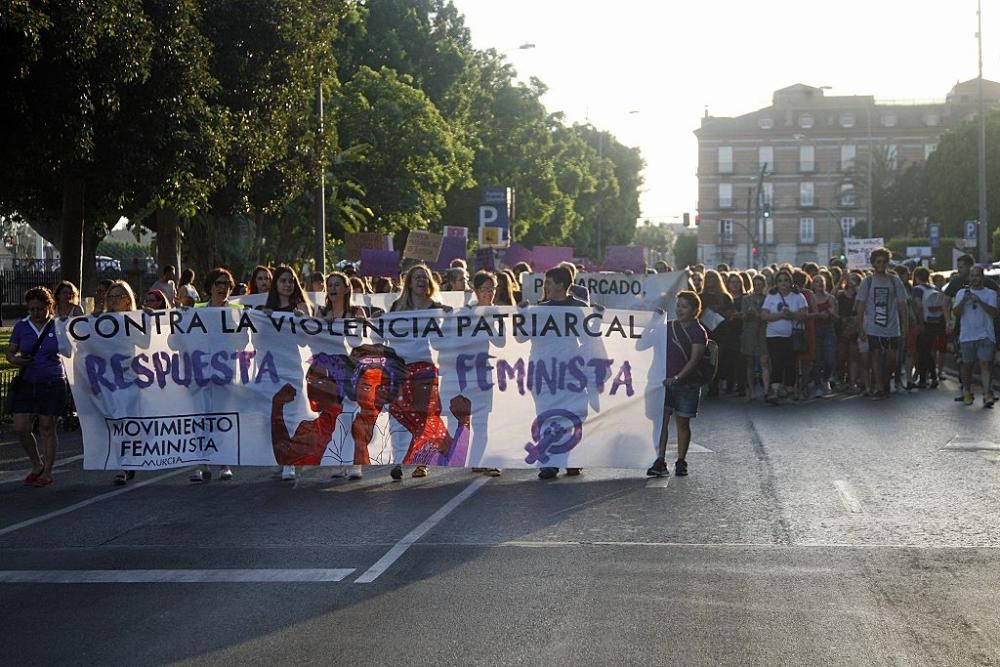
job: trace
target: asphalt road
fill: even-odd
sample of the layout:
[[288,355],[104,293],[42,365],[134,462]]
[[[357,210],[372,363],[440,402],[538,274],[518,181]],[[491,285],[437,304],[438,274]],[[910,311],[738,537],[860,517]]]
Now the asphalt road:
[[328,469],[307,470],[296,483],[282,483],[265,469],[238,469],[235,481],[191,486],[186,472],[141,475],[123,490],[112,486],[109,473],[80,471],[80,437],[66,434],[57,482],[46,490],[21,486],[17,447],[0,443],[0,649],[6,664],[347,664],[462,665],[479,664],[1000,665],[1000,412],[952,403],[954,382],[945,389],[897,396],[887,401],[835,398],[776,408],[728,400],[709,403],[695,423],[690,477],[649,481],[640,470],[585,470],[581,477],[542,482],[530,470],[506,471],[501,478],[482,478],[466,470],[436,471],[427,479],[390,482],[386,468],[371,468],[361,482],[330,479]]

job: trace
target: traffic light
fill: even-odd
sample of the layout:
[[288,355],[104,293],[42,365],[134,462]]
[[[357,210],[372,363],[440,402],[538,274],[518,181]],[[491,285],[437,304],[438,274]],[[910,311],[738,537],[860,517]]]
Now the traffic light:
[[755,257],[758,253],[758,248],[755,246],[753,246],[752,249],[752,253]]
[[763,218],[768,220],[771,216],[771,206],[769,202],[764,202],[763,207]]
[[683,225],[686,227],[690,227],[690,215],[688,212],[684,212],[686,213],[683,213]]

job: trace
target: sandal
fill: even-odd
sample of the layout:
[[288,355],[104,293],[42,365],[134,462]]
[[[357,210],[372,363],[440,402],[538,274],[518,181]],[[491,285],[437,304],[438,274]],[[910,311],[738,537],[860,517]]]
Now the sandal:
[[418,465],[412,473],[412,477],[417,478],[427,477],[429,474],[428,466],[424,465]]
[[39,477],[41,473],[30,472],[24,479],[24,484],[29,485],[33,484]]
[[46,477],[38,476],[33,483],[33,486],[37,488],[42,488],[52,484],[55,480],[51,477]]

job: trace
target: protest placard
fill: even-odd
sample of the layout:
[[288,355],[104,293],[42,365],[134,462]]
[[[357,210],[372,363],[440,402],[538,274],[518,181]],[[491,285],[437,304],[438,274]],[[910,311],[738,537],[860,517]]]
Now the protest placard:
[[884,245],[883,237],[877,238],[849,238],[845,239],[845,253],[848,269],[871,269],[870,258],[871,251]]
[[443,235],[420,230],[410,230],[408,234],[407,241],[403,254],[403,258],[412,258],[428,262],[437,262],[443,241]]
[[[575,283],[587,288],[592,303],[611,308],[638,310],[650,310],[663,309],[673,318],[675,297],[678,290],[687,289],[687,273],[682,271],[654,274],[590,273],[583,272],[576,274]],[[536,303],[542,298],[544,278],[544,273],[524,273],[521,277],[522,298],[531,303]]]
[[635,273],[645,272],[644,249],[638,246],[607,246],[605,250],[605,259],[601,268],[605,271],[631,271]]
[[348,233],[345,237],[345,258],[352,261],[357,261],[361,259],[361,251],[366,248],[370,249],[385,250],[393,250],[392,237],[374,232],[358,232],[354,233]]
[[396,279],[400,273],[400,254],[396,251],[377,250],[365,248],[361,252],[361,263],[359,271],[361,275],[375,277],[386,276]]

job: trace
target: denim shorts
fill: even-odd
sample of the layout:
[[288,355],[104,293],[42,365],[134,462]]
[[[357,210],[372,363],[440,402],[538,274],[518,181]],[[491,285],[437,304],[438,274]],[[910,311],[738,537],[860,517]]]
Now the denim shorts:
[[676,384],[665,388],[665,415],[675,414],[682,417],[691,418],[696,417],[700,403],[702,386],[697,384]]
[[993,340],[985,339],[973,341],[960,342],[960,347],[961,357],[964,364],[972,364],[977,360],[982,362],[991,361],[993,358],[996,345]]

